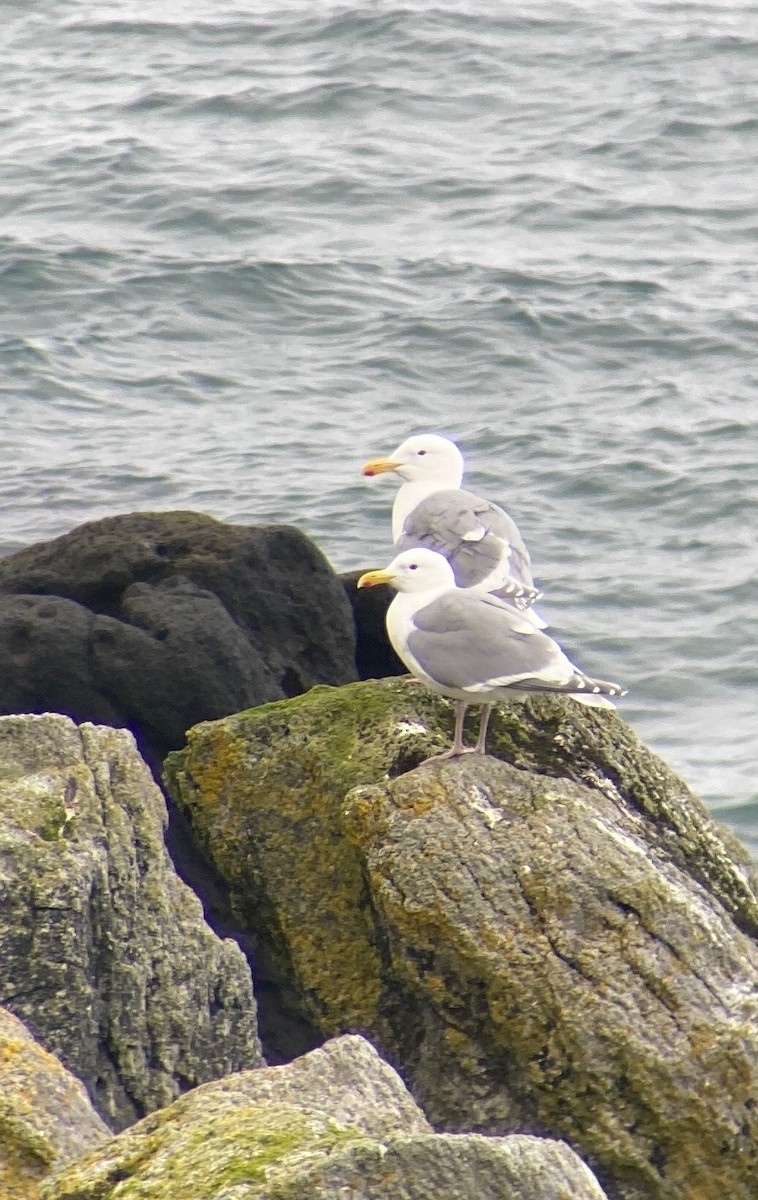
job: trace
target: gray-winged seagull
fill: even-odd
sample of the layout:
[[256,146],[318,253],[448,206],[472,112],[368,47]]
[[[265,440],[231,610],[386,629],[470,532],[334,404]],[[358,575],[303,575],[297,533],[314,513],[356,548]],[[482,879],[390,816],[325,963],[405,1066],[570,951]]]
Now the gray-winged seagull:
[[[393,648],[412,673],[432,690],[450,697],[457,703],[453,747],[433,758],[447,759],[469,751],[485,754],[486,735],[492,704],[515,694],[565,693],[582,702],[605,707],[614,707],[607,697],[625,694],[620,685],[588,677],[569,660],[557,643],[524,615],[493,595],[457,587],[452,568],[444,556],[426,548],[414,548],[398,554],[387,568],[365,572],[358,581],[358,589],[388,582],[397,592],[386,613],[387,630]],[[478,741],[473,748],[465,748],[461,738],[466,707],[474,702],[483,706]]]
[[[523,610],[540,595],[533,580],[529,553],[514,521],[502,508],[461,487],[464,465],[462,454],[454,442],[437,434],[420,434],[408,438],[387,458],[374,459],[363,466],[362,473],[367,476],[393,472],[403,480],[393,504],[392,535],[397,551],[422,546],[443,554],[450,563],[458,586],[496,595]],[[530,617],[538,627],[545,628],[545,622],[533,612]]]

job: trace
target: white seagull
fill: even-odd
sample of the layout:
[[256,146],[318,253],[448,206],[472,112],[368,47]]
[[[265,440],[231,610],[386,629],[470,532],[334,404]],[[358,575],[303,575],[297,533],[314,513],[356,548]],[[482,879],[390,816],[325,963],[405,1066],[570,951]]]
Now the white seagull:
[[[461,487],[464,469],[463,455],[453,441],[439,435],[422,434],[409,437],[387,458],[374,459],[363,466],[362,473],[367,476],[393,472],[403,481],[394,501],[392,517],[392,537],[397,551],[422,546],[441,553],[450,563],[458,586],[496,595],[518,608],[526,609],[540,594],[534,584],[529,553],[514,521],[502,508]],[[544,628],[546,623],[533,612],[530,617],[537,627]]]
[[[454,745],[433,759],[448,759],[468,752],[485,753],[487,727],[493,704],[514,694],[563,693],[585,703],[605,707],[614,707],[608,697],[626,694],[620,685],[588,677],[569,660],[556,642],[515,609],[493,595],[456,586],[453,569],[443,555],[425,548],[414,548],[398,554],[386,568],[365,573],[358,579],[358,589],[386,583],[398,591],[386,612],[387,633],[394,649],[409,670],[432,690],[456,700]],[[473,703],[482,705],[480,732],[475,746],[467,749],[461,741],[466,708]]]

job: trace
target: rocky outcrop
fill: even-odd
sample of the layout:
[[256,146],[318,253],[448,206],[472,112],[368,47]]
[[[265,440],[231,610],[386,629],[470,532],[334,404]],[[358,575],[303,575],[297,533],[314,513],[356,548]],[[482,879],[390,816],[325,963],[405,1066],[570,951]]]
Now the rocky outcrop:
[[603,1193],[584,1164],[564,1144],[528,1137],[495,1138],[435,1135],[394,1071],[360,1038],[346,1036],[287,1066],[245,1073],[195,1090],[48,1181],[43,1190],[44,1200],[109,1200],[134,1195],[146,1200],[220,1200],[234,1196],[278,1200],[327,1200],[344,1195],[356,1200],[503,1200],[603,1200]]
[[0,1195],[5,1200],[37,1200],[41,1180],[55,1167],[69,1162],[107,1139],[110,1132],[94,1111],[80,1082],[64,1069],[58,1060],[39,1046],[22,1023],[10,1013],[0,1007]]
[[299,530],[286,526],[247,527],[223,523],[194,512],[126,514],[88,523],[59,538],[29,547],[0,561],[0,713],[59,711],[77,720],[130,727],[149,763],[159,767],[167,751],[182,745],[185,730],[197,722],[303,692],[317,683],[341,684],[356,678],[353,619],[342,585],[317,547]]
[[176,875],[164,846],[165,802],[127,731],[75,724],[61,715],[0,718],[0,1002],[21,1018],[46,1049],[55,1053],[85,1084],[97,1111],[118,1129],[199,1083],[261,1061],[249,967],[235,943],[218,939],[204,921],[200,902]]
[[617,715],[556,697],[514,703],[494,717],[490,742],[497,756],[412,767],[450,740],[451,706],[414,683],[390,680],[327,690],[195,728],[166,766],[169,786],[205,851],[228,883],[236,913],[266,944],[311,1021],[327,1036],[349,1029],[365,1031],[399,1068],[437,1129],[543,1134],[564,1139],[583,1156],[615,1200],[678,1200],[690,1196],[752,1200],[758,1192],[758,890],[747,856],[658,758],[646,751]]

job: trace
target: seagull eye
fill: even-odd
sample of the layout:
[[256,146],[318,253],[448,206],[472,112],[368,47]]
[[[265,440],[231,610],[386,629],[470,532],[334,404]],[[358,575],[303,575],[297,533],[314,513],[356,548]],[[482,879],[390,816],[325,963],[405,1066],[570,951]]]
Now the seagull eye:
[[422,449],[421,449],[417,451],[417,455],[420,456],[424,456],[427,452],[426,450]]
[[412,564],[409,564],[409,570],[416,571],[414,570],[418,569],[418,564],[414,563],[410,563]]

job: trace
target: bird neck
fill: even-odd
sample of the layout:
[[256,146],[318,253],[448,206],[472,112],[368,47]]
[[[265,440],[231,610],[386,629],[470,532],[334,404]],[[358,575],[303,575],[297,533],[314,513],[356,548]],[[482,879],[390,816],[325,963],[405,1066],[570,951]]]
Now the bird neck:
[[419,503],[436,492],[449,489],[454,490],[460,487],[461,478],[456,481],[425,480],[405,481],[397,492],[393,505],[392,516],[392,530],[393,542],[397,542],[403,532],[406,520]]
[[402,659],[409,631],[409,623],[414,614],[420,609],[431,603],[441,595],[450,590],[450,584],[446,583],[421,592],[397,592],[388,607],[386,615],[386,626],[391,645]]

